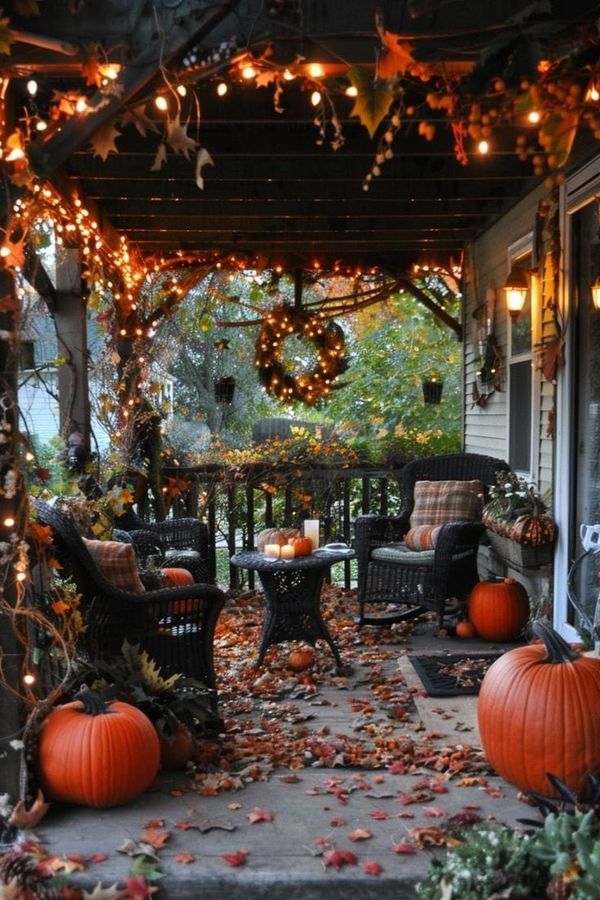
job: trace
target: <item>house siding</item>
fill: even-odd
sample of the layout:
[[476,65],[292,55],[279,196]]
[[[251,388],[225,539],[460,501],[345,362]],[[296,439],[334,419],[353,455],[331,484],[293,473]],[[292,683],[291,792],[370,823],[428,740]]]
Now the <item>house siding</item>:
[[[516,205],[472,244],[467,255],[468,278],[465,290],[465,417],[464,446],[466,451],[488,454],[506,459],[508,455],[509,408],[508,403],[507,365],[509,346],[509,319],[501,292],[508,270],[509,247],[532,232],[539,201],[547,191],[541,186]],[[475,309],[485,301],[489,288],[495,292],[495,307],[493,319],[493,329],[504,362],[503,386],[489,397],[486,406],[479,406],[473,402],[472,390],[476,377],[478,350],[477,320],[474,316]],[[555,386],[544,380],[540,371],[538,355],[534,353],[533,367],[534,389],[534,433],[539,439],[533,475],[542,491],[552,486],[553,440],[549,425],[553,417]],[[532,322],[535,342],[552,333],[552,315],[550,309],[539,310],[539,303],[533,311]]]

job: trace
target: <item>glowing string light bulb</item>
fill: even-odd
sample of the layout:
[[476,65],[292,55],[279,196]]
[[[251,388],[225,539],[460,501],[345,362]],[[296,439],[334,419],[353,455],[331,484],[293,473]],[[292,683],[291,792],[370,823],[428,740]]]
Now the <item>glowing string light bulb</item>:
[[167,111],[168,105],[166,98],[162,95],[155,96],[154,102],[155,106],[161,111]]

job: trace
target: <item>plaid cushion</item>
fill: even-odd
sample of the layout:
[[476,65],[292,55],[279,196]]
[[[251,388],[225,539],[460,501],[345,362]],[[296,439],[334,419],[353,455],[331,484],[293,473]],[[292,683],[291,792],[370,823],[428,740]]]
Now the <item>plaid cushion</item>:
[[99,569],[106,579],[116,587],[122,590],[141,594],[145,589],[139,576],[135,551],[133,544],[114,541],[106,541],[90,540],[83,538],[84,543]]
[[421,526],[434,526],[456,521],[477,521],[481,515],[481,506],[484,488],[480,479],[470,481],[416,481],[414,491],[414,506],[410,519],[411,529]]
[[404,539],[407,547],[412,550],[417,551],[430,550],[435,548],[438,536],[442,526],[422,525],[409,530]]

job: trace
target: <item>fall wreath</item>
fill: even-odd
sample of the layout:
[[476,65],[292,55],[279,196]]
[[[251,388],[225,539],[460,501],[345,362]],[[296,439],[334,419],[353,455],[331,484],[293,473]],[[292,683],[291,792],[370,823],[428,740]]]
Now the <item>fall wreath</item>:
[[[335,322],[325,322],[320,315],[311,313],[307,310],[281,305],[270,311],[264,318],[256,346],[255,360],[260,382],[269,394],[285,402],[298,401],[313,405],[329,395],[335,380],[347,367],[343,330]],[[309,341],[314,345],[316,353],[316,363],[313,371],[294,373],[282,358],[283,346],[287,338],[294,334]]]

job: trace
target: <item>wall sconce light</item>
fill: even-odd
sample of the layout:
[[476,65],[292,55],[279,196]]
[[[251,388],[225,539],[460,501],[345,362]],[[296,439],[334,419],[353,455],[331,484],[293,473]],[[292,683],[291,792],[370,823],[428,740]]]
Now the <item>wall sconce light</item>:
[[508,276],[504,286],[506,297],[507,308],[511,318],[517,318],[523,309],[529,287],[526,270],[519,266],[513,266]]
[[591,286],[591,294],[594,307],[596,310],[600,310],[600,275],[597,275],[595,282]]

